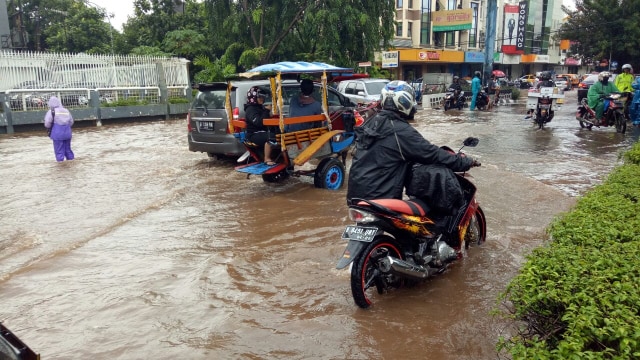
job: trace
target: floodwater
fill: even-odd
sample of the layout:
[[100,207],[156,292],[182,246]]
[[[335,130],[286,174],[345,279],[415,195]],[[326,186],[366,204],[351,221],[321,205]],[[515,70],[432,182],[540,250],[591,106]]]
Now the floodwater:
[[233,171],[231,161],[211,161],[204,154],[188,152],[185,120],[144,122],[75,129],[73,143],[75,162],[55,163],[51,143],[43,132],[0,136],[0,193],[0,320],[45,359],[370,359],[423,358],[434,359],[496,359],[495,342],[509,331],[508,323],[489,314],[496,306],[496,298],[524,261],[527,252],[544,242],[544,229],[556,215],[571,208],[577,197],[601,181],[618,161],[618,154],[639,138],[632,128],[625,136],[610,128],[582,130],[574,117],[576,94],[568,92],[566,103],[546,129],[539,131],[524,119],[523,105],[505,105],[488,112],[424,110],[414,124],[431,142],[456,148],[467,135],[481,138],[478,147],[464,150],[484,165],[471,171],[479,190],[478,197],[488,219],[488,241],[446,273],[416,287],[394,293],[368,310],[358,309],[351,297],[348,271],[334,268],[346,244],[339,238],[343,227],[349,223],[345,203],[346,187],[339,191],[315,189],[311,178],[292,178],[282,184],[269,184]]

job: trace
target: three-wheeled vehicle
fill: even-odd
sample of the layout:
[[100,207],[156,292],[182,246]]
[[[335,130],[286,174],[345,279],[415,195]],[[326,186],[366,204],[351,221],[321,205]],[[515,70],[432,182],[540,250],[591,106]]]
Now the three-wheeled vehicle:
[[[363,120],[355,105],[346,98],[340,97],[344,102],[339,110],[330,112],[327,93],[327,83],[335,76],[344,76],[353,72],[353,69],[337,67],[328,64],[316,62],[280,62],[273,64],[266,64],[228,78],[229,82],[226,101],[229,118],[234,118],[229,123],[230,131],[247,147],[248,153],[239,159],[243,164],[236,167],[237,171],[251,175],[261,175],[265,182],[278,182],[290,176],[313,176],[315,187],[336,190],[341,188],[344,182],[346,173],[345,168],[347,153],[354,140],[354,126]],[[275,161],[275,165],[269,165],[263,162],[264,157],[263,149],[245,140],[244,131],[246,124],[245,119],[233,116],[229,94],[233,91],[231,80],[239,81],[241,79],[251,80],[260,79],[269,79],[270,84],[272,117],[263,120],[263,124],[278,129],[276,136],[277,144],[272,151],[272,157]],[[289,101],[283,97],[283,82],[293,78],[299,80],[303,77],[310,78],[320,85],[322,114],[296,117],[289,117],[285,107]],[[322,124],[323,126],[285,133],[285,125],[308,123]]]

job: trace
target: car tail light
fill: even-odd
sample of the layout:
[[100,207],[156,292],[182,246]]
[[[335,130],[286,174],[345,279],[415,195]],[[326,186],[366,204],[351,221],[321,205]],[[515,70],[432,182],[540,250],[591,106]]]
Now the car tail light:
[[233,120],[238,120],[239,118],[239,108],[237,107],[236,106],[233,110]]
[[190,113],[187,113],[187,122],[188,132],[192,132],[193,130],[193,128],[191,124],[191,118]]

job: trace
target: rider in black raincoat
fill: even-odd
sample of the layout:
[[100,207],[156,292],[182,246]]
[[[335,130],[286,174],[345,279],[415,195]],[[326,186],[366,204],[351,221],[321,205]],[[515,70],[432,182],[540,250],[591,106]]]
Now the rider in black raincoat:
[[356,146],[349,174],[347,200],[350,204],[352,198],[371,199],[393,198],[402,200],[405,177],[414,163],[427,164],[441,164],[454,171],[465,171],[475,165],[480,165],[471,158],[451,153],[429,142],[415,129],[406,120],[412,109],[414,92],[410,85],[402,81],[392,81],[383,88],[381,99],[383,110],[356,129]]

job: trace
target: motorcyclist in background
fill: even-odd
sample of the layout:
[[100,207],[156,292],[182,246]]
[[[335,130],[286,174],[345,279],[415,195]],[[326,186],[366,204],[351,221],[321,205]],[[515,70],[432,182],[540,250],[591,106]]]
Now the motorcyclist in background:
[[[555,84],[552,79],[551,81],[552,75],[550,71],[544,71],[540,73],[539,80],[536,85],[535,84],[536,89],[540,89],[542,87],[555,87]],[[530,118],[532,113],[536,111],[534,109],[530,109],[527,113],[526,119]],[[554,111],[550,109],[549,114],[549,121],[551,121],[552,120],[554,115]]]
[[448,87],[448,89],[452,89],[458,93],[461,91],[461,86],[459,82],[459,76],[455,76],[454,75],[452,84]]
[[629,92],[630,94],[624,104],[624,112],[625,116],[629,121],[629,106],[632,102],[633,98],[633,90],[632,85],[634,82],[635,78],[633,74],[633,67],[629,64],[624,64],[622,67],[622,73],[616,76],[615,81],[615,85],[620,92]]
[[551,72],[549,71],[543,71],[540,75],[540,80],[537,84],[537,88],[546,87],[555,87],[555,83],[551,80],[552,76]]
[[587,94],[588,106],[596,112],[596,125],[598,125],[603,117],[605,104],[603,98],[611,93],[619,91],[615,84],[609,81],[611,73],[607,71],[604,71],[599,73],[597,82],[590,87]]

